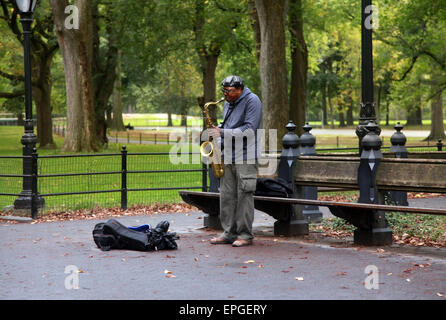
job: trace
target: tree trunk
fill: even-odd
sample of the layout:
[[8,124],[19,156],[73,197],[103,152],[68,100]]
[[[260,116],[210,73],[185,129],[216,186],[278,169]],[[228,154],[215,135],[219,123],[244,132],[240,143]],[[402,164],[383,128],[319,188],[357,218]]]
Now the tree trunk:
[[55,21],[55,26],[59,44],[63,59],[66,83],[67,105],[67,130],[63,150],[75,152],[82,151],[98,151],[101,142],[97,139],[94,114],[95,100],[92,76],[93,44],[92,37],[93,30],[92,23],[92,2],[88,0],[75,0],[74,5],[79,9],[79,29],[69,29],[64,27],[65,15],[64,10],[68,4],[68,0],[51,0],[51,5]]
[[113,117],[111,125],[112,128],[118,131],[124,131],[124,125],[122,113],[122,93],[121,95],[122,87],[121,65],[120,52],[118,55],[118,59],[116,67],[116,77],[114,85],[113,94],[113,107],[112,105],[113,113]]
[[[261,34],[260,66],[260,73],[263,110],[262,120],[264,129],[268,132],[269,128],[277,130],[277,137],[280,142],[286,131],[285,127],[289,120],[289,108],[287,94],[287,71],[285,51],[285,20],[286,0],[280,0],[274,1],[266,0],[256,0],[255,2],[258,14]],[[265,145],[268,149],[268,138]],[[280,148],[279,142],[276,146]]]
[[255,6],[254,0],[249,0],[248,3],[248,7],[250,14],[252,30],[253,30],[254,39],[256,54],[258,64],[260,60],[261,37],[260,32],[260,27],[258,15],[257,10]]
[[324,83],[322,89],[322,104],[321,102],[322,110],[322,127],[324,127],[326,125],[328,125],[327,104],[327,85],[328,84]]
[[308,52],[303,33],[302,8],[302,0],[290,0],[288,11],[289,13],[289,30],[291,34],[291,41],[290,39],[292,65],[291,76],[290,101],[290,117],[297,126],[297,134],[300,135],[304,132],[302,128],[305,124],[306,94],[308,63]]
[[35,68],[33,69],[38,72],[37,79],[37,85],[33,86],[33,97],[36,105],[37,121],[37,135],[40,148],[55,148],[56,146],[53,138],[52,127],[52,116],[51,93],[52,86],[51,73],[51,63],[53,56],[53,52],[48,56],[42,54],[34,58],[39,58],[40,60],[34,63]]
[[353,114],[353,104],[354,102],[352,96],[352,92],[350,91],[348,96],[346,100],[347,102],[347,114],[346,116],[347,126],[352,126],[354,125]]
[[[436,140],[440,139],[444,140],[446,138],[444,125],[443,108],[442,95],[442,91],[439,90],[433,98],[431,104],[431,131],[429,135],[425,140]],[[433,90],[438,91],[438,87],[434,87]]]
[[418,104],[418,106],[413,106],[408,109],[406,126],[415,125],[421,125],[422,123],[422,113],[421,108]]
[[380,85],[376,88],[375,86],[376,97],[375,102],[376,100],[376,105],[375,109],[376,113],[376,122],[379,126],[380,124],[381,104],[382,92],[382,86]]
[[343,111],[342,106],[340,106],[338,107],[339,121],[339,127],[343,127],[347,126],[345,124],[345,116]]
[[107,10],[105,15],[106,25],[106,33],[108,42],[106,54],[100,54],[99,49],[100,45],[99,40],[99,22],[98,1],[91,1],[92,19],[91,28],[93,32],[92,34],[93,48],[93,67],[94,81],[93,85],[95,89],[95,124],[97,137],[102,145],[108,142],[107,135],[107,123],[105,119],[105,114],[111,95],[112,95],[116,76],[116,68],[118,56],[118,50],[116,46],[116,41],[113,29],[113,22],[109,20],[112,18],[111,5],[107,6]]
[[[205,14],[204,16],[205,1],[201,0],[197,0],[195,8],[194,35],[195,35],[195,48],[199,58],[200,64],[200,70],[202,74],[203,96],[199,98],[199,104],[202,109],[205,103],[212,101],[216,101],[216,85],[215,72],[217,65],[219,56],[221,51],[219,45],[212,41],[207,47],[205,36],[203,32],[203,28],[205,23]],[[209,114],[211,119],[214,124],[217,124],[216,108],[209,108]],[[203,114],[203,128],[206,128],[206,122]]]
[[184,126],[187,127],[187,101],[185,97],[185,83],[183,82],[182,81],[180,89],[180,93],[181,109],[180,107],[181,121],[180,126]]
[[331,98],[329,94],[328,95],[328,103],[330,115],[330,128],[333,129],[335,128],[334,119],[334,112]]

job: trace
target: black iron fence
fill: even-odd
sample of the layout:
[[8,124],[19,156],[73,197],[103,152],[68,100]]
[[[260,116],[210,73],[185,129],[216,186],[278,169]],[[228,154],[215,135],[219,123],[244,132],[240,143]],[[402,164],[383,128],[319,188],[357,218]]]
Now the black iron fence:
[[[37,216],[38,207],[43,198],[44,204],[43,211],[62,211],[84,208],[102,207],[103,208],[119,206],[124,209],[131,205],[145,205],[156,203],[181,202],[177,191],[181,189],[199,189],[207,192],[207,167],[201,163],[200,153],[186,153],[187,160],[180,163],[173,163],[170,157],[177,156],[170,153],[128,153],[124,146],[120,153],[69,155],[58,155],[38,156],[37,151],[32,154],[32,201],[29,201],[29,209],[33,218]],[[22,182],[25,177],[21,172],[24,156],[0,156],[1,165],[0,174],[0,209],[13,205],[16,198],[21,196]]]

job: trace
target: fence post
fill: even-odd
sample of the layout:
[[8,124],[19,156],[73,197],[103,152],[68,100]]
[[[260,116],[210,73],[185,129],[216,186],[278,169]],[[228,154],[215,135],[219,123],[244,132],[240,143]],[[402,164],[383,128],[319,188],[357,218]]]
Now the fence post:
[[[309,156],[316,155],[316,151],[315,147],[316,139],[310,132],[313,128],[307,123],[303,128],[304,132],[300,138],[300,154]],[[310,222],[321,222],[323,214],[320,211],[318,206],[304,205],[302,213],[305,218]],[[311,186],[299,186],[298,190],[301,195],[303,199],[316,200],[318,199],[318,188]]]
[[[401,131],[404,127],[398,122],[394,127],[396,131],[390,138],[391,143],[390,152],[395,152],[395,158],[408,158],[408,154],[407,149],[405,145],[407,140],[405,136]],[[398,205],[408,206],[407,196],[407,192],[401,191],[391,191],[387,192],[388,202]]]
[[121,155],[121,184],[121,209],[126,211],[127,207],[127,153],[126,146],[122,146]]
[[436,143],[437,149],[438,151],[442,151],[443,143],[442,145],[442,140],[440,139],[438,139],[437,145]]
[[[287,132],[282,139],[282,151],[278,167],[278,178],[284,179],[293,189],[293,198],[299,198],[299,192],[295,186],[293,174],[296,161],[299,156],[299,149],[300,140],[297,134],[294,133],[296,126],[292,121],[290,121],[286,126]],[[308,222],[303,215],[302,210],[302,206],[295,205],[291,205],[291,215],[289,221],[285,221],[277,220],[274,224],[274,235],[294,236],[295,235],[305,235],[309,234],[309,227]]]
[[38,195],[37,194],[38,190],[37,189],[37,160],[38,156],[36,148],[33,148],[33,151],[31,155],[32,159],[32,172],[31,193],[31,215],[32,219],[37,219],[38,206],[37,199]]

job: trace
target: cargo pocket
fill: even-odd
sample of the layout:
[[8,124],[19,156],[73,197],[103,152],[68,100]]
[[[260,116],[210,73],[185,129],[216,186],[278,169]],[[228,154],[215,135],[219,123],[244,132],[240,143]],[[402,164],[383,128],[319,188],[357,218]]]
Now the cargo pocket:
[[240,175],[241,186],[240,186],[242,191],[245,192],[254,192],[256,189],[257,177],[258,176],[250,174],[252,175],[247,174],[249,175]]

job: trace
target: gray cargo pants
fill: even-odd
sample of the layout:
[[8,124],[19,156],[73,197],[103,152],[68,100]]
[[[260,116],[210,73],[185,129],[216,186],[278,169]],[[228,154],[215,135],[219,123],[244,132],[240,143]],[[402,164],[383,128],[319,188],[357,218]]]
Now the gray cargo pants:
[[220,220],[224,231],[221,237],[232,242],[239,239],[249,240],[253,238],[252,227],[254,216],[254,203],[253,194],[256,188],[257,170],[257,164],[225,164],[225,174],[220,180]]

